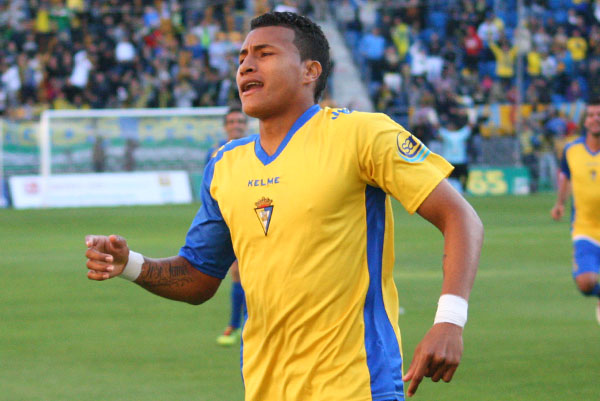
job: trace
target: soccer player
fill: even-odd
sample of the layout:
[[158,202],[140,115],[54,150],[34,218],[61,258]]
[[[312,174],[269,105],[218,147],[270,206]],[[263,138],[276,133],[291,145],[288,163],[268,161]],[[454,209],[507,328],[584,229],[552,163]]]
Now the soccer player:
[[[117,236],[86,236],[88,278],[99,281],[121,275],[157,295],[194,304],[204,303],[215,293],[229,266],[237,257],[248,312],[242,332],[242,372],[246,401],[334,401],[401,400],[414,394],[425,376],[435,381],[451,381],[463,351],[462,333],[467,317],[467,302],[476,274],[483,234],[482,223],[473,209],[445,179],[453,168],[386,115],[320,107],[317,102],[324,89],[330,69],[329,45],[320,28],[307,18],[290,13],[268,13],[254,19],[240,52],[237,83],[245,114],[259,119],[259,134],[233,141],[220,150],[205,169],[201,205],[178,256],[155,260],[130,250],[124,238]],[[394,253],[394,230],[390,196],[395,196],[410,213],[416,212],[440,229],[444,236],[443,281],[434,323],[415,350],[412,362],[403,377],[398,323],[398,298],[393,277]],[[404,381],[411,381],[405,391]]]
[[[237,260],[232,263],[229,269],[230,275],[232,281],[230,298],[231,306],[229,323],[222,334],[216,340],[219,345],[228,346],[236,344],[240,337],[242,315],[244,306],[244,292],[241,283],[238,264]],[[210,160],[217,152],[220,147],[233,140],[242,138],[245,136],[247,128],[247,118],[239,107],[230,107],[224,117],[224,127],[226,134],[226,139],[220,142],[216,149],[211,149],[208,154],[207,165]]]
[[551,211],[551,216],[556,220],[560,220],[564,214],[565,203],[572,188],[573,202],[572,236],[574,253],[573,262],[573,277],[578,288],[584,295],[599,298],[596,308],[596,318],[600,325],[600,285],[599,281],[600,265],[600,97],[592,101],[587,105],[584,119],[585,135],[566,145],[563,154],[558,179],[557,200]]

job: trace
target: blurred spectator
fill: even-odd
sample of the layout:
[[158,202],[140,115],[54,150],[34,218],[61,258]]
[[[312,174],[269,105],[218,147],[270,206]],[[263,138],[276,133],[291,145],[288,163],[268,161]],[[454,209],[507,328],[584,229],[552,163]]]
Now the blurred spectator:
[[0,116],[4,116],[6,112],[7,104],[7,93],[2,83],[0,83]]
[[106,156],[105,152],[104,139],[100,134],[95,136],[94,144],[92,152],[93,170],[96,172],[104,172],[105,170]]
[[421,41],[417,40],[411,46],[409,51],[410,53],[410,65],[411,75],[414,77],[424,77],[428,70],[428,56],[425,48],[422,44]]
[[504,29],[504,22],[500,19],[495,16],[494,12],[490,10],[487,14],[485,19],[479,26],[477,30],[477,34],[483,41],[487,42],[491,41],[496,42],[500,40],[500,36]]
[[438,115],[434,107],[434,97],[429,93],[425,93],[421,99],[419,106],[415,108],[414,114],[412,119],[413,123],[411,127],[411,132],[419,138],[425,145],[430,146],[431,142],[434,138],[436,132],[439,126],[439,120]]
[[468,174],[468,161],[469,163],[467,143],[471,133],[471,127],[468,123],[461,127],[455,123],[455,119],[451,119],[448,123],[446,127],[443,126],[438,129],[438,135],[442,143],[442,148],[441,155],[447,160],[454,165],[455,168],[449,178],[450,183],[461,192],[465,190]]
[[366,31],[372,31],[376,24],[378,16],[377,7],[377,3],[373,1],[364,1],[359,3],[359,18],[362,25]]
[[123,162],[123,171],[134,171],[136,162],[135,159],[135,149],[139,146],[136,140],[130,138],[126,140],[126,144],[124,153]]
[[511,46],[507,39],[503,39],[499,47],[493,40],[488,42],[488,44],[494,55],[496,60],[496,65],[495,69],[496,75],[500,80],[505,90],[508,90],[514,77],[514,65],[518,49],[516,45]]
[[128,70],[132,70],[136,54],[136,50],[135,46],[131,43],[130,38],[128,33],[115,34],[119,38],[115,48],[115,59],[119,66],[119,73],[123,73]]
[[284,0],[277,5],[275,6],[274,11],[279,12],[289,12],[298,13],[298,8],[296,2],[297,1],[289,0]]
[[567,48],[570,53],[572,59],[574,64],[574,69],[577,74],[580,74],[584,69],[584,62],[586,58],[588,48],[587,41],[582,37],[582,33],[578,29],[574,29],[571,36],[567,41]]
[[530,178],[530,192],[535,193],[537,190],[539,175],[538,171],[539,165],[537,155],[535,151],[534,145],[536,142],[536,131],[534,127],[537,123],[531,119],[525,119],[520,137],[521,155],[521,160],[523,164],[529,172]]
[[569,85],[566,92],[565,100],[568,102],[574,102],[580,100],[584,100],[585,96],[584,92],[578,80],[572,80]]
[[82,49],[75,53],[74,60],[74,65],[68,83],[76,88],[78,93],[81,93],[86,87],[88,83],[90,71],[93,69],[93,65],[88,58],[86,51]]
[[359,48],[360,54],[366,59],[370,80],[376,83],[381,83],[383,78],[383,72],[382,67],[386,45],[385,39],[381,34],[380,29],[375,27],[369,32],[364,35],[360,41]]
[[351,4],[350,0],[343,0],[340,4],[335,7],[335,16],[338,22],[344,30],[350,29],[350,24],[354,22],[356,14],[356,8]]
[[19,99],[19,92],[21,88],[21,80],[18,66],[15,62],[10,65],[4,61],[0,66],[0,71],[2,74],[0,79],[4,88],[5,88],[9,107],[14,107],[18,105]]
[[394,44],[396,48],[400,61],[404,60],[407,54],[410,47],[410,28],[400,17],[394,18],[394,25],[391,31],[391,37]]
[[533,80],[539,78],[542,74],[542,57],[535,46],[527,53],[526,60],[526,70],[529,80]]
[[466,67],[472,71],[476,71],[478,67],[479,59],[481,53],[483,49],[483,42],[477,34],[477,32],[473,26],[469,26],[467,34],[464,39],[463,44],[464,49],[465,53],[465,61]]
[[174,92],[174,99],[176,107],[192,107],[197,95],[193,88],[188,81],[183,81],[178,83],[175,87]]

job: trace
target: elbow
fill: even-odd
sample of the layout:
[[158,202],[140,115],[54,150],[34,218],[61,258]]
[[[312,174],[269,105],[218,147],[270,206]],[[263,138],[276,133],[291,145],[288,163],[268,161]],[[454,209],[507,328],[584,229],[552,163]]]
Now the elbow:
[[216,292],[218,288],[218,283],[221,281],[210,281],[206,283],[203,283],[193,290],[189,292],[184,301],[192,305],[200,305],[204,303],[212,298]]
[[188,304],[196,306],[200,305],[204,303],[213,297],[214,294],[196,293],[197,294],[192,294],[184,300]]
[[185,302],[191,305],[196,306],[200,305],[207,301],[209,299],[197,298],[189,298],[191,299],[186,299]]
[[472,216],[470,220],[470,230],[468,230],[472,233],[473,237],[477,239],[480,244],[483,243],[484,233],[485,229],[483,223],[478,215],[475,211],[476,210],[472,209]]

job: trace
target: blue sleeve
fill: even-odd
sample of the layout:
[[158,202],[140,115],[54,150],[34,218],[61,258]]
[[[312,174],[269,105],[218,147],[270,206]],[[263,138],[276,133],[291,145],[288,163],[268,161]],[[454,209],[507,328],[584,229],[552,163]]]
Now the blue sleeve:
[[566,154],[568,147],[567,145],[563,151],[562,160],[561,158],[560,166],[561,172],[563,172],[570,181],[571,178],[570,169],[568,165]]
[[185,258],[198,270],[208,275],[222,279],[226,276],[228,269],[236,258],[234,253],[229,229],[222,216],[218,203],[210,194],[210,187],[213,176],[216,158],[212,158],[205,168],[201,192],[201,198],[202,204],[190,227],[186,237],[185,245],[179,250],[179,255]]
[[216,150],[215,148],[210,148],[208,152],[207,153],[205,161],[205,166],[207,166]]

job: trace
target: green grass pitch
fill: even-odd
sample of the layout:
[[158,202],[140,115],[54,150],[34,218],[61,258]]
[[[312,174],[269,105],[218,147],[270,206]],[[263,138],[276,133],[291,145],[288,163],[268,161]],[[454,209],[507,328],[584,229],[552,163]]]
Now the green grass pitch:
[[[179,400],[234,401],[243,399],[238,348],[219,348],[214,342],[228,320],[229,280],[225,281],[214,299],[199,307],[161,299],[120,278],[100,283],[86,280],[84,261],[84,236],[88,233],[118,233],[127,237],[133,249],[156,258],[176,254],[197,208],[198,204],[179,206],[38,210],[0,210],[0,401],[51,400]],[[549,194],[524,197],[469,198],[487,227],[479,273],[471,296],[469,321],[464,332],[465,349],[463,360],[451,384],[423,381],[414,400],[442,401],[447,400],[598,400],[600,396],[600,328],[594,318],[595,300],[582,297],[576,290],[570,276],[571,252],[568,222],[554,223],[548,216],[554,197]],[[409,216],[396,204],[396,279],[401,305],[406,311],[400,318],[405,360],[408,366],[414,348],[432,322],[441,283],[442,238],[435,228],[416,216]]]

